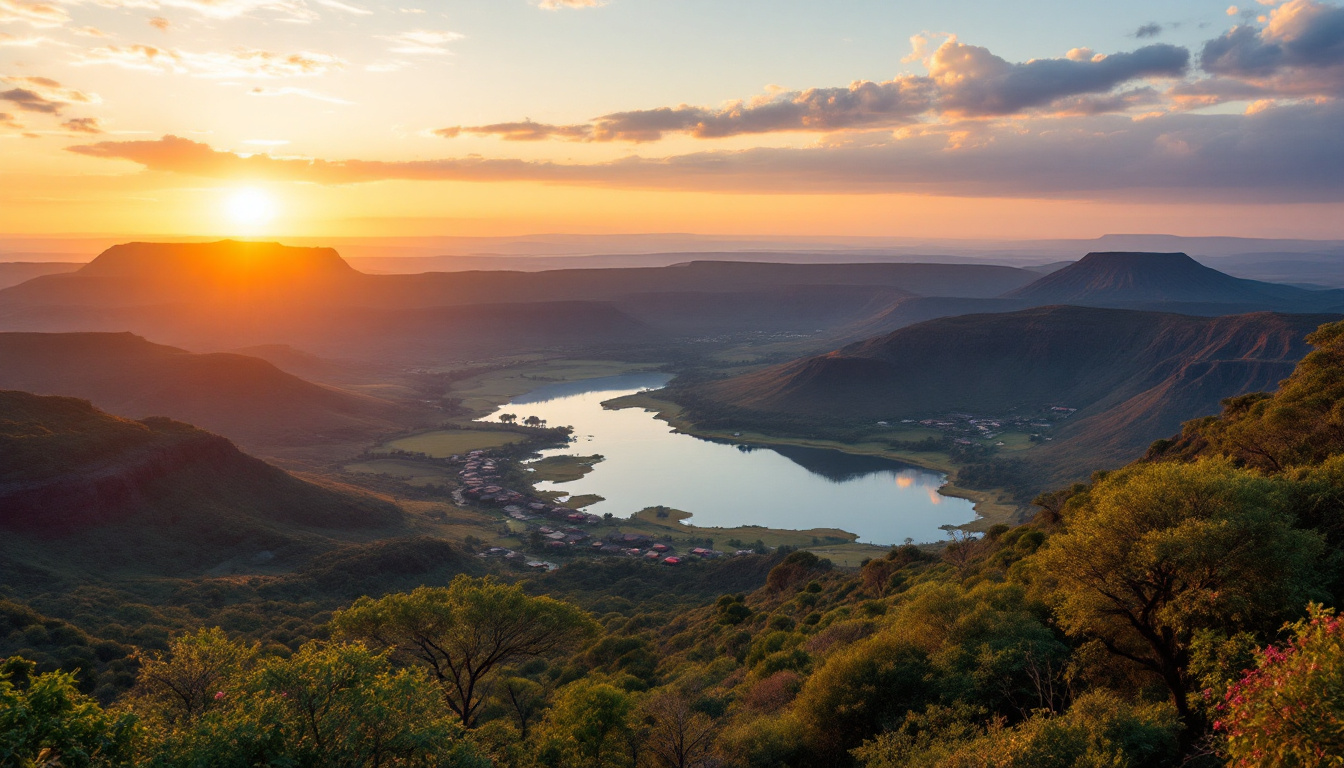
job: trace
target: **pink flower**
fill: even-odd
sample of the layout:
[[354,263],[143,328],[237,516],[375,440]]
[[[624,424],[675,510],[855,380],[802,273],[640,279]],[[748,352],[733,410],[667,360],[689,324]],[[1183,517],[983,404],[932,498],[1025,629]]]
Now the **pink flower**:
[[223,700],[226,695],[223,691],[215,692],[214,698],[216,701]]

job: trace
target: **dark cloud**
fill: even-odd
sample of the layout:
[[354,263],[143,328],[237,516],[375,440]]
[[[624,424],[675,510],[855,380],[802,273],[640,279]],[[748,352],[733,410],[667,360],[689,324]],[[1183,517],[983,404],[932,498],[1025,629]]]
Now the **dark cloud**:
[[98,97],[73,89],[64,87],[61,83],[49,78],[37,76],[0,77],[0,81],[16,87],[0,91],[0,102],[9,102],[18,109],[24,111],[58,115],[62,109],[73,103],[89,104],[99,102]]
[[69,131],[74,133],[95,134],[102,134],[104,131],[100,119],[95,117],[87,117],[83,118],[74,118],[67,120],[62,123],[62,127]]
[[1149,23],[1139,27],[1133,34],[1134,37],[1141,39],[1151,38],[1159,36],[1163,30],[1162,24],[1154,23]]
[[1013,114],[1030,108],[1047,107],[1057,100],[1076,96],[1108,93],[1118,86],[1139,79],[1153,77],[1179,77],[1187,71],[1190,53],[1183,48],[1166,44],[1149,45],[1135,51],[1085,59],[1040,59],[1018,64],[1010,63],[981,47],[946,43],[934,55],[930,64],[930,75],[942,84],[940,104],[943,111],[976,116],[997,116]]
[[1245,115],[1168,114],[1139,120],[1119,115],[1054,118],[1021,122],[966,139],[956,126],[913,128],[906,137],[873,144],[706,152],[655,159],[633,157],[605,163],[579,164],[462,158],[422,161],[332,161],[237,155],[172,135],[156,141],[102,142],[69,148],[84,156],[130,160],[151,170],[230,179],[275,179],[337,184],[392,180],[514,181],[630,188],[766,193],[922,193],[946,195],[1138,200],[1148,202],[1344,202],[1344,143],[1338,140],[1344,105],[1327,103],[1284,106]]
[[493,135],[507,141],[537,141],[551,139],[581,140],[589,137],[591,133],[590,127],[585,125],[551,125],[526,120],[521,122],[502,123],[480,126],[443,128],[432,132],[436,135],[446,138],[455,138],[463,132],[480,135]]
[[60,110],[68,104],[64,102],[49,99],[34,90],[26,88],[14,88],[4,91],[0,91],[0,101],[11,102],[18,110],[51,114],[59,114]]
[[1200,65],[1206,71],[1218,77],[1253,82],[1267,90],[1293,96],[1317,94],[1335,96],[1344,95],[1344,8],[1310,0],[1292,0],[1272,10],[1264,28],[1247,25],[1240,25],[1205,44],[1200,55]]
[[[1069,114],[1077,111],[1084,97],[1107,95],[1123,84],[1151,77],[1176,77],[1185,73],[1190,58],[1186,49],[1164,44],[1146,46],[1133,52],[1079,59],[1045,59],[1013,64],[980,47],[961,44],[954,38],[945,42],[927,58],[928,76],[902,76],[886,82],[857,81],[848,86],[780,92],[716,109],[686,105],[610,113],[580,125],[551,125],[526,122],[439,129],[435,134],[450,138],[466,133],[498,136],[507,140],[658,141],[671,132],[707,139],[777,132],[831,132],[849,129],[886,128],[912,124],[929,115],[989,117],[1011,115],[1034,110],[1049,110],[1058,102],[1065,102]],[[1121,110],[1131,105],[1134,97],[1122,96],[1089,100],[1087,113],[1101,112],[1107,103]]]

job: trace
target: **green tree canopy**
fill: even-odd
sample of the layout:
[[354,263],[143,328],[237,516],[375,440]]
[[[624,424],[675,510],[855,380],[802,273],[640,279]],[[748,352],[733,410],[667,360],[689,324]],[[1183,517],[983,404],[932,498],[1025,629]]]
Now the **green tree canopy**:
[[629,765],[633,762],[626,747],[631,730],[631,717],[634,710],[634,700],[629,693],[599,679],[585,678],[569,684],[559,691],[553,707],[548,711],[542,727],[540,763],[547,765],[568,768],[610,768]]
[[0,669],[0,766],[61,766],[65,768],[112,768],[132,765],[132,751],[137,730],[135,717],[129,715],[114,715],[103,710],[94,700],[78,691],[73,675],[59,671],[34,675],[35,664],[16,656],[4,662]]
[[478,579],[459,574],[447,588],[421,587],[410,593],[393,594],[379,599],[365,597],[333,617],[332,626],[339,636],[364,639],[391,650],[397,658],[424,666],[441,688],[449,706],[465,727],[473,727],[488,684],[501,667],[525,659],[562,651],[598,631],[598,625],[582,610],[553,598],[528,596],[519,585],[506,585],[490,577]]
[[1257,476],[1218,460],[1205,460],[1190,464],[1139,464],[1107,476],[1066,511],[1064,532],[1054,535],[1043,549],[1024,562],[1043,579],[1064,627],[1074,635],[1098,640],[1110,651],[1157,675],[1169,689],[1178,714],[1189,729],[1197,725],[1188,701],[1191,642],[1201,630],[1235,631],[1270,628],[1284,616],[1304,606],[1321,576],[1315,571],[1322,545],[1318,533],[1297,529],[1287,507],[1284,482]]

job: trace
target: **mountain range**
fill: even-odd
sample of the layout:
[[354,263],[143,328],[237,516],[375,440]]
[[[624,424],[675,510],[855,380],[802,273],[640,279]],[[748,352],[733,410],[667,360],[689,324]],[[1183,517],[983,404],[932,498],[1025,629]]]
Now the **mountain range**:
[[[349,489],[307,481],[239,451],[229,440],[187,424],[160,417],[137,421],[113,416],[83,400],[0,390],[0,452],[6,457],[0,471],[0,529],[7,531],[3,547],[13,559],[20,548],[32,563],[50,559],[79,562],[71,548],[81,550],[85,564],[140,568],[150,564],[179,572],[202,572],[212,564],[207,559],[261,551],[278,558],[307,551],[314,540],[337,532],[397,525],[402,512],[389,502]],[[124,541],[121,546],[107,547],[108,537]]]
[[11,333],[0,333],[0,388],[83,398],[108,411],[130,417],[164,416],[202,426],[268,456],[343,456],[381,435],[423,422],[431,415],[424,405],[390,401],[311,382],[285,372],[258,357],[229,353],[194,354],[178,348],[156,344],[129,333]]
[[1053,478],[1085,476],[1090,470],[1131,460],[1153,441],[1176,432],[1183,421],[1217,411],[1222,398],[1274,388],[1308,350],[1304,335],[1338,315],[1255,314],[1212,317],[1086,307],[1054,306],[1000,314],[973,314],[927,321],[831,352],[706,385],[701,394],[709,400],[767,418],[773,414],[822,420],[877,421],[922,420],[958,411],[990,419],[1047,414],[1052,407],[1073,409],[1073,416],[1052,432],[1049,444],[1030,453],[1044,475]]

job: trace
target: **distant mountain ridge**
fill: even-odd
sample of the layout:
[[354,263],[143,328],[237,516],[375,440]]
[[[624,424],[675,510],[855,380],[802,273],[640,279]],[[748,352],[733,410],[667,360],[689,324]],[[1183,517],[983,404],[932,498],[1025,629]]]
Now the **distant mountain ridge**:
[[1311,301],[1317,304],[1332,300],[1344,302],[1344,295],[1324,297],[1302,289],[1236,278],[1205,266],[1183,253],[1092,252],[1079,261],[1058,270],[1026,286],[1005,294],[1004,298],[1024,300],[1039,304],[1120,303],[1128,304],[1166,302],[1229,304],[1258,302]]
[[966,315],[927,321],[833,351],[705,386],[706,398],[749,412],[869,422],[935,416],[957,411],[992,417],[1036,413],[1048,406],[1066,406],[1078,410],[1058,431],[1051,446],[1036,453],[1055,477],[1130,461],[1152,441],[1175,432],[1183,421],[1216,411],[1222,398],[1275,387],[1307,351],[1304,335],[1338,315],[1292,315],[1265,313],[1210,318],[1114,309],[1055,306],[1001,314]]
[[991,297],[1033,281],[1039,274],[1011,267],[958,264],[783,264],[703,261],[658,268],[584,269],[536,273],[489,271],[370,276],[351,269],[332,248],[295,249],[275,243],[214,243],[162,244],[135,243],[111,248],[76,273],[43,276],[0,291],[0,331],[130,331],[157,341],[202,351],[287,344],[326,356],[421,364],[437,360],[485,357],[531,351],[665,343],[671,339],[749,333],[811,333],[856,322],[898,299],[921,294]]
[[[163,533],[172,528],[197,536],[207,532],[216,540],[199,542],[204,547],[251,542],[256,546],[278,546],[291,538],[280,530],[290,526],[342,529],[386,525],[399,521],[401,513],[389,503],[312,484],[241,452],[226,439],[183,423],[160,418],[134,421],[111,416],[83,400],[0,389],[0,451],[6,457],[0,472],[0,528],[54,535],[79,532],[94,527],[132,520]],[[180,563],[179,567],[199,567],[200,563]]]
[[129,417],[165,416],[203,426],[264,453],[288,447],[335,444],[337,453],[349,450],[348,444],[360,443],[422,421],[428,415],[408,406],[313,383],[284,372],[260,358],[228,353],[195,354],[173,347],[156,344],[129,333],[0,333],[0,388],[85,398],[106,410]]

